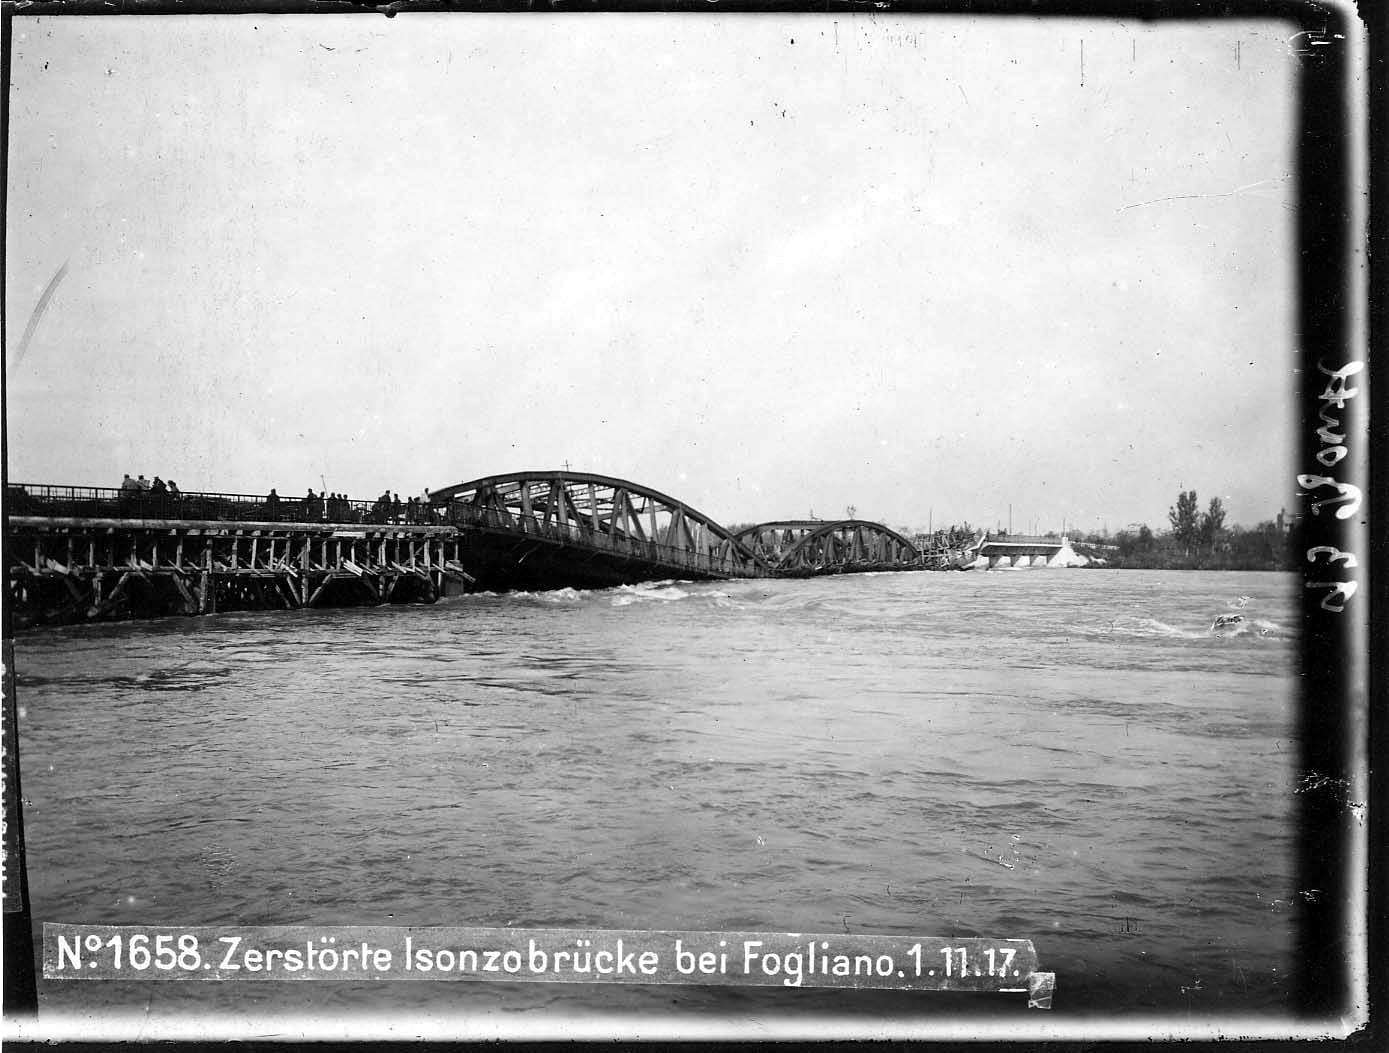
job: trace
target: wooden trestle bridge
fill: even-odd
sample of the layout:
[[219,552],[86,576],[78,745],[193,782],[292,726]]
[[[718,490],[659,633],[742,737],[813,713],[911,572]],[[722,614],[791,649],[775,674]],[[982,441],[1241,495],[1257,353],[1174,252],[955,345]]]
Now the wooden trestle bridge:
[[369,523],[370,504],[347,501],[340,521],[308,520],[297,501],[277,508],[261,497],[227,494],[152,495],[93,488],[26,486],[7,490],[4,532],[9,601],[21,624],[213,613],[219,611],[435,601],[450,583],[467,584],[467,574],[458,559],[459,533],[451,527],[421,523]]
[[530,471],[475,479],[430,492],[420,503],[303,500],[232,494],[159,494],[95,488],[13,485],[6,488],[4,546],[9,601],[20,625],[255,609],[432,602],[450,592],[594,588],[669,578],[689,580],[798,576],[878,570],[944,569],[946,563],[883,525],[859,520],[777,522],[732,532],[676,498],[619,478],[566,471]]

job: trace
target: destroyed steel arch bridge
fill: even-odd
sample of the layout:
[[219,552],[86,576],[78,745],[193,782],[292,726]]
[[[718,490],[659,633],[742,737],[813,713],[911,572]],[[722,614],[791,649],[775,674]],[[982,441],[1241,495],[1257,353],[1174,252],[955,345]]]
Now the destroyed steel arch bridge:
[[788,520],[732,531],[663,492],[613,477],[564,471],[529,471],[477,479],[431,492],[426,502],[297,499],[225,493],[134,492],[124,489],[7,483],[4,498],[4,547],[8,601],[23,625],[239,610],[430,602],[450,592],[598,588],[656,580],[794,577],[882,570],[944,569],[973,560],[981,551],[925,551],[881,524],[852,519],[842,521]]
[[688,505],[658,491],[615,477],[565,471],[528,471],[476,479],[429,492],[433,513],[460,530],[460,556],[476,588],[490,590],[600,587],[675,577],[694,579],[800,576],[880,570],[915,570],[945,566],[943,553],[924,553],[907,538],[881,524],[854,519],[835,522],[802,520],[767,523],[734,533]]

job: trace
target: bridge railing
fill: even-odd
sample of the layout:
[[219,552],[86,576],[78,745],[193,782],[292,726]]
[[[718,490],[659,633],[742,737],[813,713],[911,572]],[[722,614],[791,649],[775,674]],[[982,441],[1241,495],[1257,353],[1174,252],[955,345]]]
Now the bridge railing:
[[7,514],[57,517],[258,522],[311,522],[381,524],[429,524],[443,521],[427,504],[392,503],[386,508],[379,498],[376,502],[346,499],[282,497],[270,501],[266,496],[207,492],[166,492],[25,483],[8,485],[4,494]]
[[444,519],[452,525],[480,527],[512,533],[519,533],[636,558],[714,574],[745,569],[747,561],[607,532],[597,531],[568,522],[561,523],[540,521],[528,517],[503,513],[495,508],[481,508],[462,502],[454,502],[444,507]]
[[989,531],[984,534],[984,543],[1058,546],[1064,543],[1066,539],[1058,535],[1033,535],[1013,534]]

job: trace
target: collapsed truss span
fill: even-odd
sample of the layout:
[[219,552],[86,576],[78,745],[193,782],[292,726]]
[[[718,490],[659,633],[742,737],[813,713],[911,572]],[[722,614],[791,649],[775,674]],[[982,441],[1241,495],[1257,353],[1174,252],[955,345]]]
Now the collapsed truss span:
[[841,521],[793,520],[764,523],[741,530],[736,537],[780,576],[801,576],[862,571],[914,569],[923,566],[922,552],[901,534],[879,523],[850,519]]

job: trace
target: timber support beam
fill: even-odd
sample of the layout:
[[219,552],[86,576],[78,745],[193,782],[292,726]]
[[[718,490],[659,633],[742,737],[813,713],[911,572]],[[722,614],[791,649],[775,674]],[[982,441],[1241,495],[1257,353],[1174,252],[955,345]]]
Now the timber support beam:
[[[7,598],[22,625],[173,615],[209,615],[221,611],[435,601],[452,581],[456,588],[466,583],[456,527],[437,524],[333,524],[89,519],[16,514],[6,521]],[[395,589],[401,571],[422,580],[417,588]]]

